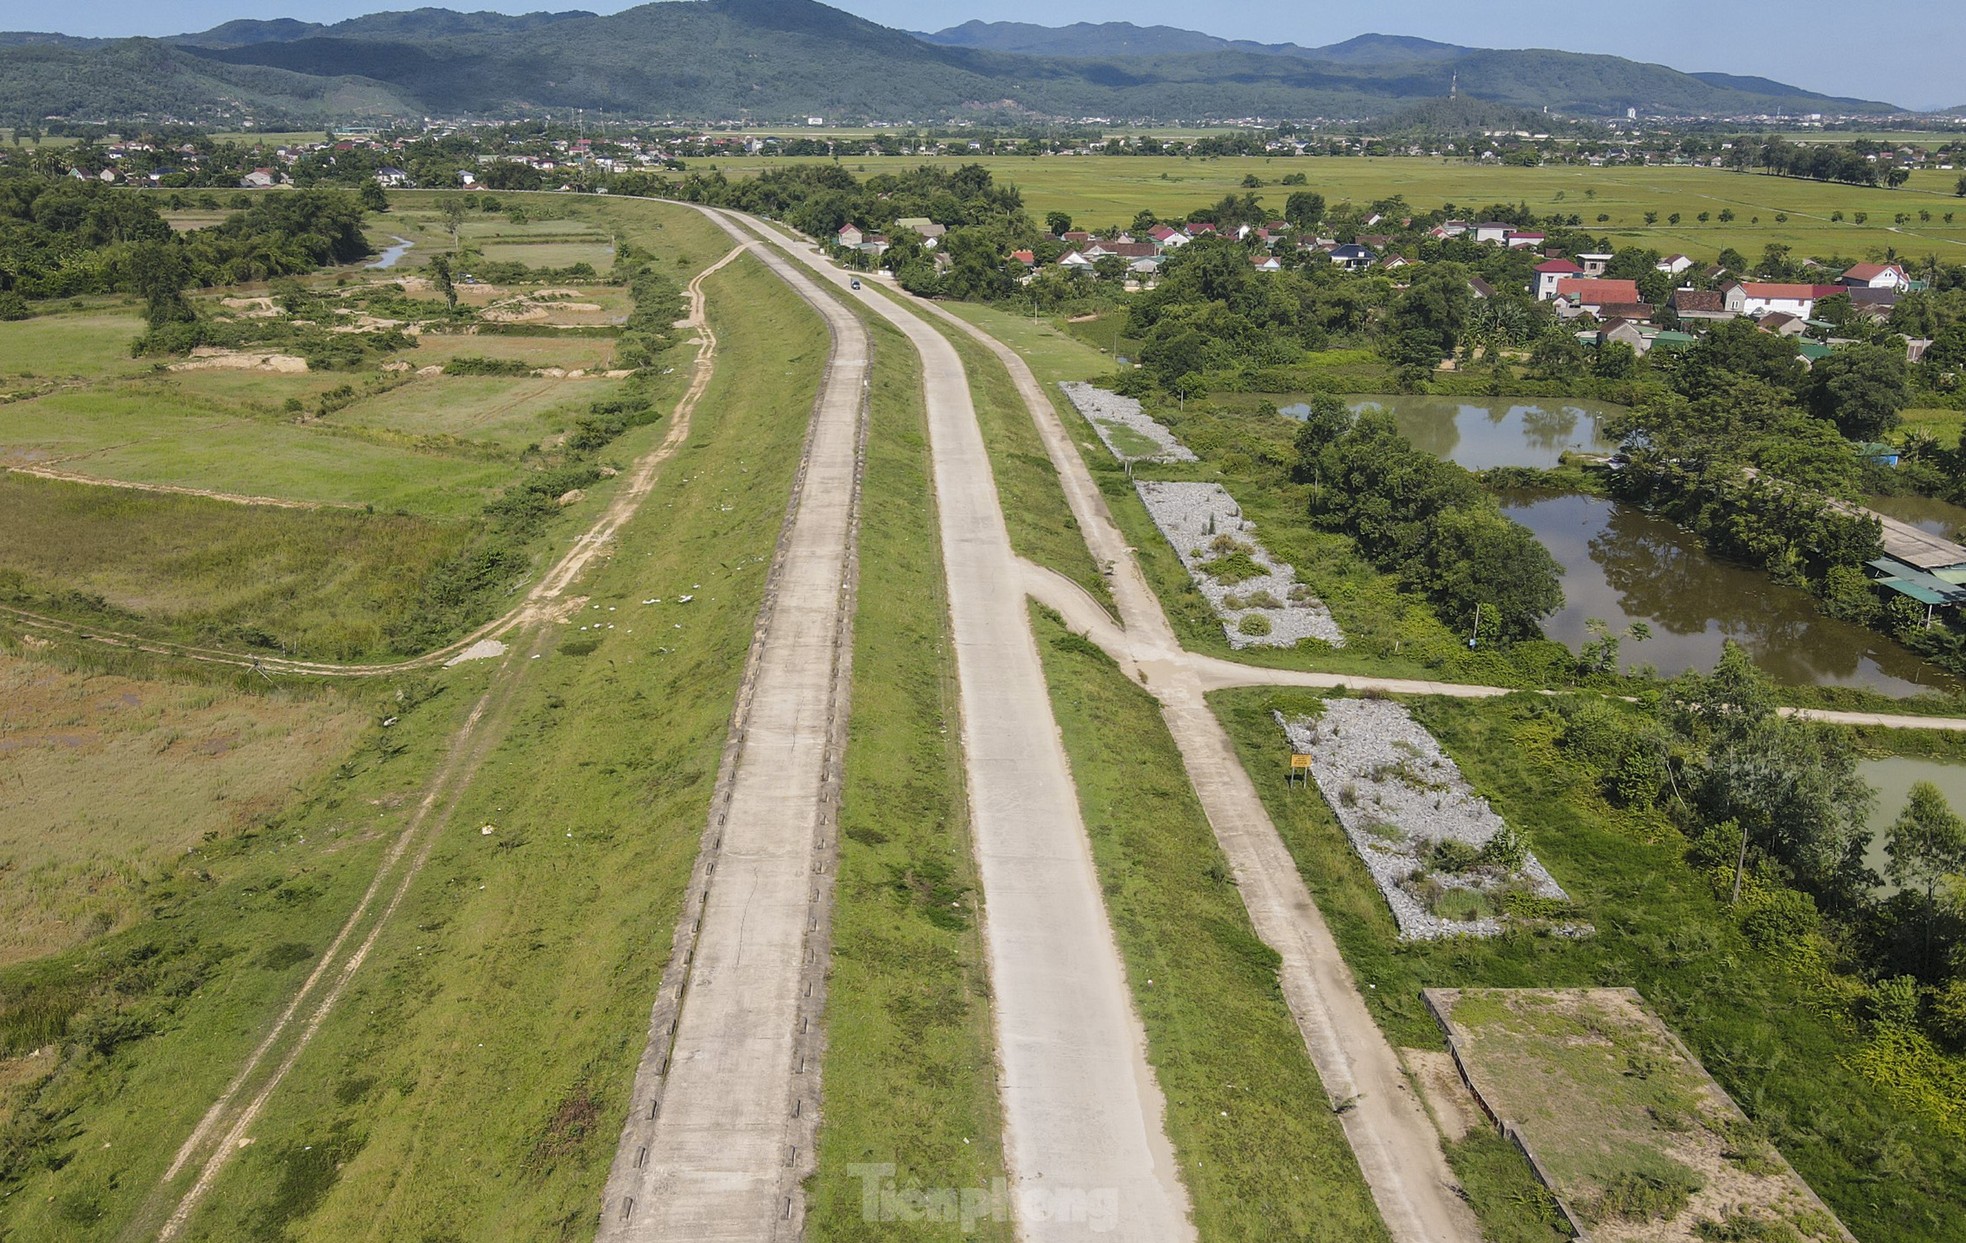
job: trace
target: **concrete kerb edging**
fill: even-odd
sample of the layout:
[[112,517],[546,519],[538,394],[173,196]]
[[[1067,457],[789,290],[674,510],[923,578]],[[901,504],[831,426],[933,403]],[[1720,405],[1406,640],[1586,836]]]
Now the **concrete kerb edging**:
[[1579,1243],[1590,1243],[1591,1236],[1578,1213],[1573,1210],[1524,1135],[1513,1121],[1503,1118],[1479,1089],[1462,1055],[1459,1037],[1449,1017],[1453,1002],[1461,990],[1445,989],[1422,989],[1421,999],[1441,1030],[1459,1076],[1484,1114],[1504,1138],[1521,1152],[1538,1182],[1548,1191]]

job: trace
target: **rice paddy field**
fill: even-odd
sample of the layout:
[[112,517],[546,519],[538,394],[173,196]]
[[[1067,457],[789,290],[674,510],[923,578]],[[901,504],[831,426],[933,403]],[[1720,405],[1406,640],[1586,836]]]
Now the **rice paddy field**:
[[[1798,255],[1866,256],[1875,253],[1966,262],[1966,201],[1953,194],[1957,172],[1921,171],[1902,189],[1863,188],[1694,167],[1581,167],[1501,168],[1432,158],[995,156],[987,157],[846,157],[837,162],[860,176],[921,166],[979,163],[1023,191],[1026,205],[1036,217],[1063,210],[1081,227],[1124,226],[1142,209],[1171,217],[1213,204],[1226,194],[1244,192],[1244,178],[1254,175],[1264,183],[1257,193],[1279,212],[1292,189],[1279,184],[1286,174],[1299,173],[1330,201],[1363,204],[1398,194],[1423,211],[1450,202],[1470,211],[1495,203],[1523,203],[1538,214],[1575,213],[1619,246],[1638,245],[1708,260],[1729,246],[1753,258],[1771,241],[1790,245]],[[749,176],[791,160],[725,159],[689,162],[693,172],[717,166],[730,178]],[[1723,225],[1718,214],[1730,208],[1737,218]],[[1658,223],[1646,225],[1645,213],[1657,212]],[[1899,212],[1912,218],[1899,226]]]

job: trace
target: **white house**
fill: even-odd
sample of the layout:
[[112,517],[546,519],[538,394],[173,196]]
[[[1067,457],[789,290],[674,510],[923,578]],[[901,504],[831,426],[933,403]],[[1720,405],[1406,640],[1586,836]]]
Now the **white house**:
[[1843,286],[1853,288],[1892,289],[1902,292],[1909,289],[1912,281],[1902,267],[1896,264],[1862,263],[1844,271],[1840,282]]
[[1656,266],[1657,270],[1667,275],[1677,277],[1694,266],[1694,261],[1689,257],[1682,254],[1676,254],[1660,260]]
[[1607,252],[1593,252],[1577,254],[1576,260],[1581,267],[1585,277],[1590,278],[1602,277],[1614,256]]
[[1498,245],[1506,245],[1514,226],[1506,223],[1494,222],[1485,222],[1473,225],[1470,231],[1475,241],[1479,243]]
[[865,233],[852,223],[847,223],[841,227],[836,235],[837,245],[847,249],[854,249],[859,247],[865,239]]
[[1735,309],[1737,289],[1739,294],[1737,313],[1759,320],[1772,313],[1788,314],[1803,320],[1812,318],[1817,300],[1837,291],[1836,287],[1830,287],[1798,283],[1736,282],[1724,287],[1730,309]]
[[1585,275],[1584,271],[1579,265],[1566,259],[1548,260],[1536,268],[1536,296],[1538,301],[1550,301],[1558,296],[1558,287],[1562,281],[1579,279]]

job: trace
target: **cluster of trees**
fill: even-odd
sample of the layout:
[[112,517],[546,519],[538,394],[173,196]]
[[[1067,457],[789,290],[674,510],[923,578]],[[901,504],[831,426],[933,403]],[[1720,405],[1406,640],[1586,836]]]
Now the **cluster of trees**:
[[[1712,674],[1689,673],[1671,682],[1648,717],[1599,703],[1568,703],[1560,745],[1567,757],[1595,776],[1609,801],[1643,815],[1664,817],[1685,835],[1689,857],[1733,907],[1750,938],[1767,948],[1787,947],[1818,933],[1870,987],[1870,1018],[1915,1029],[1956,1048],[1966,1048],[1966,825],[1937,788],[1922,783],[1884,833],[1886,861],[1881,878],[1865,862],[1876,792],[1861,778],[1858,752],[1846,734],[1781,716],[1774,687],[1740,647],[1730,642]],[[1878,886],[1887,878],[1898,890],[1886,896]]]
[[1830,144],[1824,143],[1796,144],[1774,134],[1757,141],[1741,140],[1722,156],[1729,166],[1741,169],[1756,168],[1779,175],[1864,186],[1901,186],[1909,179],[1910,170],[1887,156],[1887,150],[1873,143]]
[[373,252],[361,228],[365,208],[357,195],[343,191],[319,190],[260,196],[216,227],[175,234],[149,197],[73,179],[35,177],[0,180],[0,290],[29,300],[115,292],[138,293],[148,299],[154,323],[184,318],[181,293],[189,287],[231,284],[309,272],[325,265],[351,262]]
[[[1847,345],[1805,372],[1789,346],[1744,324],[1722,323],[1666,373],[1671,387],[1653,391],[1611,426],[1621,441],[1625,467],[1609,477],[1613,493],[1698,533],[1717,552],[1814,592],[1830,614],[1883,630],[1940,665],[1966,671],[1966,633],[1950,620],[1927,629],[1923,610],[1895,596],[1885,601],[1869,583],[1864,564],[1880,554],[1877,522],[1850,510],[1876,480],[1847,437],[1868,438],[1893,421],[1906,386],[1903,352],[1884,346]],[[1920,440],[1912,479],[1956,479],[1966,454]]]
[[1403,584],[1425,595],[1450,625],[1467,624],[1471,632],[1501,643],[1541,637],[1540,622],[1563,606],[1559,566],[1528,529],[1504,516],[1493,497],[1462,467],[1413,446],[1398,431],[1390,414],[1376,410],[1355,417],[1340,398],[1319,394],[1298,437],[1298,477],[1309,484],[1310,514],[1321,525],[1351,535],[1364,555],[1382,569],[1399,574]]

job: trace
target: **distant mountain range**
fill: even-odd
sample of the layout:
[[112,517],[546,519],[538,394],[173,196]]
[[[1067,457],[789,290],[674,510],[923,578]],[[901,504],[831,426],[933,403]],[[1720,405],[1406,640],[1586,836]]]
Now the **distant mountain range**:
[[159,39],[91,39],[31,33],[0,34],[0,124],[44,118],[122,119],[145,115],[208,121],[304,122],[426,116],[514,117],[578,108],[644,119],[939,122],[1104,118],[1202,121],[1247,118],[1379,117],[1449,94],[1509,107],[1582,115],[1731,115],[1802,111],[1886,113],[1888,103],[1826,97],[1762,78],[1689,73],[1609,56],[1465,48],[1416,38],[1368,35],[1322,49],[1227,40],[1192,31],[1117,23],[1062,27],[976,22],[921,36],[890,29],[809,0],[666,0],[605,17],[582,11],[515,16],[430,9],[372,14],[329,25],[287,19],[234,21],[204,32]]

